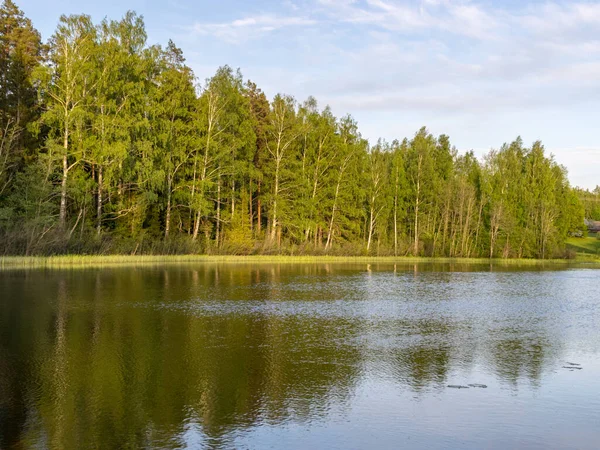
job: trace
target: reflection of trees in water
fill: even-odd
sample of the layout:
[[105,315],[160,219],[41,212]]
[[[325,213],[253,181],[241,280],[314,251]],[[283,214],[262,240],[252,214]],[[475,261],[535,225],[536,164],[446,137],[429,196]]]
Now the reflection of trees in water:
[[435,347],[413,347],[397,351],[394,362],[398,379],[416,391],[426,388],[432,385],[438,385],[444,383],[449,369],[450,356],[451,348],[447,346]]
[[428,319],[419,319],[417,320],[396,320],[383,326],[387,328],[394,330],[396,334],[391,347],[380,355],[376,354],[376,359],[383,358],[385,367],[390,367],[394,379],[404,386],[408,387],[416,392],[422,391],[433,386],[440,386],[446,381],[448,372],[452,369],[452,361],[458,349],[453,344],[453,334],[458,331],[447,321]]
[[[494,343],[490,351],[489,357],[497,375],[501,380],[516,387],[521,379],[527,379],[535,386],[540,386],[544,368],[555,367],[558,365],[556,351],[547,338],[538,336],[528,338],[508,337],[499,340]],[[520,333],[514,332],[514,336]]]
[[[53,313],[53,304],[43,301],[36,304],[38,294],[44,292],[43,287],[36,284],[37,277],[32,277],[26,272],[4,274],[0,281],[1,302],[0,309],[0,449],[17,449],[31,447],[24,439],[23,431],[31,420],[31,405],[38,381],[35,364],[36,360],[32,356],[39,352],[52,351],[45,341],[37,339],[33,333],[36,329],[41,335],[49,332],[53,327],[48,328],[48,319]],[[43,311],[42,315],[31,312],[35,311]],[[27,286],[27,290],[22,289]]]
[[[203,265],[152,269],[119,269],[48,273],[34,272],[12,279],[3,291],[8,302],[0,308],[0,430],[0,447],[9,448],[40,443],[52,448],[93,448],[173,446],[195,422],[210,445],[226,444],[234,431],[263,423],[300,422],[326,416],[331,409],[347,404],[368,361],[382,359],[399,385],[420,391],[446,384],[450,370],[468,368],[478,360],[485,360],[500,379],[513,383],[524,377],[537,382],[555,349],[544,336],[543,323],[528,338],[525,332],[469,336],[461,319],[409,318],[381,321],[377,329],[362,316],[350,317],[320,308],[298,313],[288,303],[287,310],[276,306],[289,300],[323,301],[366,297],[355,289],[362,284],[332,281],[331,275],[360,274],[348,266],[322,265]],[[364,348],[365,325],[375,340],[395,329],[392,344],[372,351]]]
[[[15,427],[25,429],[21,438],[33,440],[43,433],[46,444],[52,448],[110,447],[119,446],[169,445],[181,435],[190,419],[198,421],[202,431],[217,445],[231,430],[260,422],[302,421],[325,415],[332,405],[343,404],[352,390],[359,371],[358,353],[354,347],[339,345],[352,325],[341,318],[312,318],[307,316],[252,314],[189,314],[194,293],[215,288],[217,271],[200,269],[196,271],[166,271],[153,281],[147,272],[123,273],[125,280],[103,273],[62,274],[46,285],[45,293],[12,326],[16,329],[27,323],[26,316],[34,315],[45,324],[28,330],[27,339],[36,355],[28,355],[39,363],[26,372],[28,393],[20,394],[21,400],[31,394],[36,396],[28,412],[29,424],[22,420]],[[236,274],[228,282],[221,276],[219,281],[238,286],[266,274],[261,270]],[[245,295],[238,289],[227,289],[228,302],[242,300]],[[185,299],[175,308],[161,301],[163,297]],[[11,408],[17,408],[19,403],[11,399]]]
[[[528,333],[523,330],[522,337],[507,338],[490,334],[486,336],[473,336],[473,340],[457,338],[461,332],[457,326],[444,322],[422,321],[417,329],[422,331],[420,343],[405,346],[399,345],[389,357],[396,378],[401,384],[409,386],[417,392],[430,387],[443,386],[447,383],[450,372],[455,371],[471,372],[478,362],[485,362],[487,368],[502,381],[515,386],[521,381],[527,380],[534,386],[540,386],[544,370],[557,366],[558,351],[543,334],[543,330],[537,330],[535,337],[526,337]],[[514,331],[515,337],[520,334]]]
[[[24,396],[25,396],[24,387],[18,371],[24,369],[19,360],[18,355],[14,354],[13,348],[5,347],[5,336],[2,336],[2,345],[0,348],[0,448],[10,448],[15,447],[20,440],[21,433],[25,425],[27,418],[27,407]],[[5,324],[1,322],[0,326]]]

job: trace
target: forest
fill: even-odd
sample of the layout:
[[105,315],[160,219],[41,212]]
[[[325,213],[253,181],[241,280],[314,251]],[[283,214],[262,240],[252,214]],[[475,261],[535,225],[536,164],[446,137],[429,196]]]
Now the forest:
[[479,159],[471,152],[459,153],[446,135],[434,136],[424,127],[408,138],[370,143],[360,135],[356,121],[349,115],[338,117],[311,97],[302,102],[281,93],[270,100],[255,83],[244,79],[240,71],[223,65],[211,78],[199,83],[176,44],[149,45],[142,17],[130,11],[121,19],[94,23],[88,15],[62,16],[52,37],[45,44],[31,22],[11,0],[5,0],[0,11],[0,255],[99,254],[257,254],[404,255],[509,258],[569,258],[564,241],[573,233],[584,228],[585,200],[597,194],[571,188],[566,171],[537,141],[530,145],[517,138]]
[[596,221],[600,221],[600,184],[592,191],[585,190],[577,188],[576,189],[579,198],[584,208],[585,218]]

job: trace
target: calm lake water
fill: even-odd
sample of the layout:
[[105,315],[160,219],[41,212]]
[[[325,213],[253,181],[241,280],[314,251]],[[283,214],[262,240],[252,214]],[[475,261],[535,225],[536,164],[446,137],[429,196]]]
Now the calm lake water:
[[[37,270],[0,272],[0,449],[184,448],[495,449],[598,449],[600,445],[600,271],[581,267],[516,268],[458,265],[258,264],[196,264],[76,270]],[[447,385],[484,384],[460,390]]]

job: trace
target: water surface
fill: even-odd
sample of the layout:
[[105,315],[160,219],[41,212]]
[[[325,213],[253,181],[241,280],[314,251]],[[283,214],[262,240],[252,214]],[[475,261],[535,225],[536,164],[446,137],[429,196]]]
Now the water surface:
[[[441,264],[398,265],[374,264],[218,264],[213,263],[75,270],[37,270],[0,272],[0,448],[84,449],[89,448],[378,448],[447,449],[564,448],[597,449],[600,438],[600,271],[574,267],[508,267]],[[487,388],[452,389],[447,386],[475,384],[485,384]]]

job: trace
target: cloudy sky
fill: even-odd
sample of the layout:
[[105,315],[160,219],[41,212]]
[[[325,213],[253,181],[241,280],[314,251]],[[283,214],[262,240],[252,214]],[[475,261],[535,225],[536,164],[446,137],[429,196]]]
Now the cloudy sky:
[[569,171],[572,184],[593,189],[600,181],[600,1],[470,0],[236,0],[202,1],[180,0],[148,1],[137,0],[69,1],[15,0],[47,39],[53,32],[60,14],[88,13],[97,21],[106,16],[119,19],[130,8],[145,17],[150,43],[165,43],[171,37],[182,49],[200,81],[210,76],[219,65],[229,64],[257,83],[270,97],[280,91],[302,100],[313,94],[322,106],[329,104],[336,115],[351,114],[358,120],[362,134],[370,140],[410,137],[424,124],[435,134],[447,133],[460,151],[475,150],[479,155],[520,135],[528,145],[539,138]]

